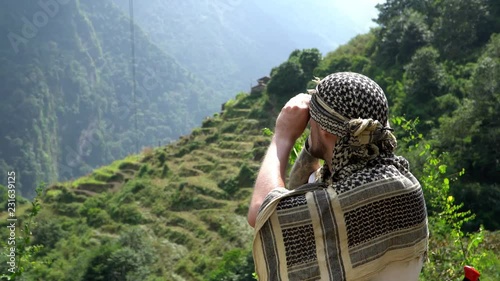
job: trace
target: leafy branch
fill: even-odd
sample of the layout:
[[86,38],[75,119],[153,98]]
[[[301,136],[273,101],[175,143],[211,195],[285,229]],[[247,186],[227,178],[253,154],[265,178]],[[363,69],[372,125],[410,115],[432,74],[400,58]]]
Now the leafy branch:
[[423,187],[428,205],[431,240],[437,237],[449,237],[453,239],[453,252],[442,254],[442,248],[430,248],[430,263],[425,269],[432,271],[429,275],[436,279],[437,274],[444,274],[450,277],[458,277],[461,273],[461,267],[465,265],[469,265],[481,270],[480,260],[485,257],[486,253],[478,253],[478,249],[484,238],[483,225],[476,233],[465,233],[462,229],[464,224],[474,219],[475,215],[470,211],[462,211],[463,203],[457,204],[450,191],[450,178],[455,179],[465,174],[465,169],[455,173],[448,174],[448,167],[445,163],[447,153],[442,153],[438,154],[416,129],[420,120],[407,120],[403,117],[395,117],[391,121],[402,128],[407,135],[402,138],[407,146],[408,151],[418,152],[418,156],[424,159],[422,170],[422,175],[419,179]]
[[[300,153],[309,134],[309,130],[305,130],[302,134],[295,142],[290,154],[289,160],[289,164],[292,165],[294,164]],[[263,135],[266,136],[272,137],[273,136],[273,132],[272,130],[268,128],[263,128],[262,131]]]

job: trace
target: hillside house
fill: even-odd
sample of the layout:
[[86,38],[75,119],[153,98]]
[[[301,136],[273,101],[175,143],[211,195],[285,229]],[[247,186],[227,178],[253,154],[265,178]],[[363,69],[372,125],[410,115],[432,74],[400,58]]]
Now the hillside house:
[[255,86],[251,87],[251,94],[257,93],[261,93],[266,87],[266,86],[270,79],[270,77],[266,76],[263,77],[257,80],[258,84]]

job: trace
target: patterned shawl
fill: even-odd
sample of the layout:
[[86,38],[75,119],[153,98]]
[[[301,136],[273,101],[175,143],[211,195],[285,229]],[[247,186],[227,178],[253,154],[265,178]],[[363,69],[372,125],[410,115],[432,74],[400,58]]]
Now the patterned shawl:
[[393,261],[413,260],[426,254],[428,233],[426,207],[420,184],[410,172],[408,163],[404,158],[393,155],[396,142],[387,124],[387,103],[384,93],[376,83],[364,76],[354,73],[336,73],[325,78],[318,85],[311,100],[311,116],[324,129],[338,136],[332,162],[334,168],[331,172],[326,165],[322,168],[321,177],[317,183],[305,185],[294,190],[277,187],[266,198],[261,207],[256,221],[253,253],[259,280],[369,280]]

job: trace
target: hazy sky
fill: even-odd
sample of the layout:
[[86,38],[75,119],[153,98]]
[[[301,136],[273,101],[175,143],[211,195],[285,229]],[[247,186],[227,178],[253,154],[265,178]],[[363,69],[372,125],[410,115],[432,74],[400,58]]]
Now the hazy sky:
[[356,23],[356,29],[359,29],[357,33],[364,33],[370,30],[368,28],[375,26],[372,19],[376,18],[378,13],[375,5],[385,2],[385,0],[351,0],[347,1],[343,0],[325,0],[338,10],[342,11],[342,13]]
[[[272,12],[274,16],[279,17],[286,21],[292,18],[298,19],[295,23],[295,28],[315,33],[322,38],[322,42],[309,42],[314,45],[324,52],[333,50],[338,46],[344,44],[357,35],[367,33],[371,28],[377,25],[373,21],[378,15],[378,11],[375,7],[377,4],[384,3],[386,0],[315,0],[290,2],[285,0],[275,0],[273,3],[273,8]],[[321,48],[321,46],[325,46],[325,41],[329,47]],[[265,4],[265,7],[270,7],[270,4]]]

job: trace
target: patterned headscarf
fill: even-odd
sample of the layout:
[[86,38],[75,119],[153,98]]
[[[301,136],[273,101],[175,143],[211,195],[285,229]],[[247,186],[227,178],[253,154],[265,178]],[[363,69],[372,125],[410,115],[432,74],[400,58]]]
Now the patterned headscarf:
[[320,81],[315,90],[308,91],[312,94],[310,105],[311,118],[317,122],[322,129],[337,136],[337,141],[334,149],[332,163],[332,171],[329,170],[326,164],[322,169],[322,180],[331,184],[347,178],[360,169],[394,157],[393,152],[396,146],[396,140],[388,123],[388,104],[385,94],[378,84],[366,76],[357,73],[347,72],[338,72],[330,75]]

